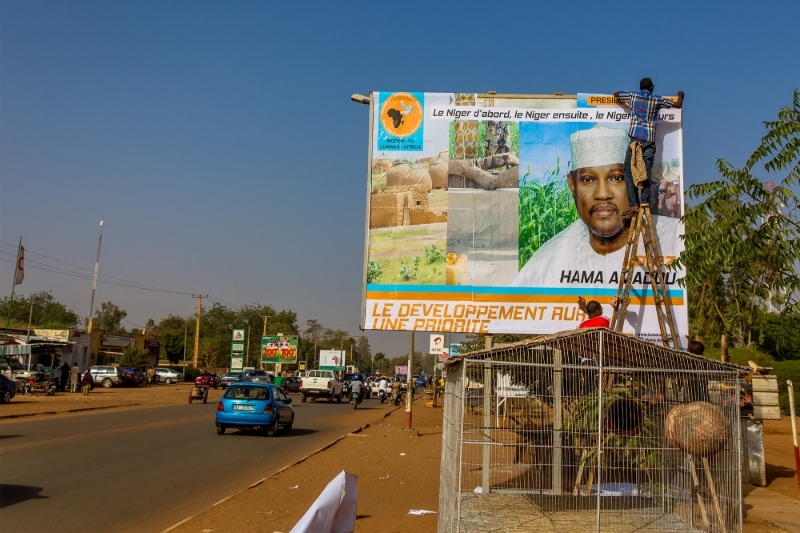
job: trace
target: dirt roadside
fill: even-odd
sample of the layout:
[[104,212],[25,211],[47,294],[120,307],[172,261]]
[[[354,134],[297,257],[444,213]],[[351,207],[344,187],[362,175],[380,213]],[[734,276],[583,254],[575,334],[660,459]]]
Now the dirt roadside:
[[[413,421],[418,433],[401,430],[406,412],[400,409],[358,433],[350,434],[329,448],[228,499],[173,529],[171,533],[289,532],[330,480],[344,469],[358,476],[358,505],[357,532],[387,533],[437,531],[437,515],[415,516],[407,514],[411,508],[438,511],[438,500],[442,413],[441,409],[427,408],[416,402]],[[800,500],[800,496],[794,476],[794,464],[789,419],[766,423],[764,433],[767,462],[768,486],[764,490],[773,491],[785,498]],[[745,514],[744,529],[745,533],[784,533],[788,531],[755,515],[764,505],[755,508],[745,496]]]
[[[17,394],[9,404],[0,405],[0,420],[22,418],[33,416],[74,413],[102,409],[163,406],[187,403],[191,384],[180,383],[169,385],[161,384],[150,387],[121,387],[105,389],[97,386],[87,397],[80,392],[74,393],[67,392],[49,396],[29,394]],[[208,401],[218,401],[223,391],[211,389]]]

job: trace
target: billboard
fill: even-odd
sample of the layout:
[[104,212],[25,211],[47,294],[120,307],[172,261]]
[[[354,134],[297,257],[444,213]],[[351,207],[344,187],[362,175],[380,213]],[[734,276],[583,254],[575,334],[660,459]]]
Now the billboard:
[[[616,294],[630,224],[620,215],[628,206],[623,170],[631,111],[610,95],[508,97],[465,93],[374,92],[370,144],[369,187],[362,329],[473,333],[550,333],[573,329],[586,318],[576,303],[579,296],[600,302],[607,317],[613,313],[609,303]],[[664,264],[670,264],[682,251],[683,178],[682,111],[663,108],[659,114],[650,202]],[[640,242],[640,260],[635,271],[624,331],[652,341],[661,338],[649,279]],[[677,282],[685,272],[669,270],[665,277],[681,340],[688,331],[686,292]]]
[[295,364],[297,360],[297,347],[298,341],[297,336],[291,336],[278,335],[274,336],[266,336],[262,337],[262,350],[261,363],[282,363]]
[[319,369],[324,370],[340,370],[344,368],[344,364],[346,351],[342,350],[320,350],[320,358]]

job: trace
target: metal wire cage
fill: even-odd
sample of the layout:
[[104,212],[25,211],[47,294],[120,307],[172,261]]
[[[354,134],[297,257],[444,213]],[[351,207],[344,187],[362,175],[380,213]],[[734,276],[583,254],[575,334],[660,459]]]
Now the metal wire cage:
[[586,329],[535,338],[508,346],[451,357],[446,368],[442,459],[440,477],[439,532],[541,531],[576,533],[593,531],[636,532],[701,531],[711,533],[742,532],[739,383],[748,369],[665,348],[603,329]]

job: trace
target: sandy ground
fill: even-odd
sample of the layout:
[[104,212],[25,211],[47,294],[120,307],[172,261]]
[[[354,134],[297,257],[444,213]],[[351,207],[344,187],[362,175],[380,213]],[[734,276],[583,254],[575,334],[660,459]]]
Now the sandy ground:
[[[150,387],[121,387],[106,389],[97,386],[87,397],[80,393],[61,393],[51,396],[28,394],[15,396],[9,404],[0,405],[0,419],[5,419],[38,415],[48,415],[75,412],[83,412],[87,410],[128,407],[149,407],[163,405],[175,405],[187,402],[191,385],[181,383],[169,385],[161,384]],[[211,389],[208,401],[218,401],[222,393],[222,389],[217,390]]]
[[330,448],[229,499],[173,530],[177,533],[246,532],[288,532],[316,499],[327,484],[344,469],[358,477],[358,516],[355,531],[377,533],[387,532],[436,531],[438,515],[412,516],[407,514],[411,508],[437,511],[442,409],[425,408],[419,400],[415,402],[413,424],[417,432],[402,431],[406,413],[402,407],[359,433],[349,435]]
[[[359,433],[350,435],[333,446],[239,494],[172,530],[183,533],[256,531],[261,532],[288,532],[316,498],[328,482],[344,469],[358,476],[358,516],[356,531],[371,532],[403,532],[436,531],[437,515],[408,516],[409,509],[438,510],[438,479],[441,445],[441,409],[423,407],[417,400],[414,413],[415,432],[402,431],[405,415],[402,408]],[[64,414],[97,408],[125,408],[180,404],[188,401],[189,384],[174,384],[151,387],[96,389],[87,397],[81,394],[61,393],[54,396],[17,395],[9,405],[0,405],[0,418],[41,414]],[[787,531],[764,520],[788,501],[800,502],[800,493],[796,480],[790,420],[786,417],[780,421],[766,421],[764,427],[768,486],[762,490],[760,501],[764,501],[764,490],[776,496],[767,509],[761,503],[756,507],[748,501],[755,502],[749,486],[745,486],[745,514],[744,531],[748,533],[782,533]],[[208,402],[217,401],[223,391],[211,389]]]
[[[413,424],[418,434],[401,430],[405,416],[403,408],[359,433],[349,435],[330,448],[227,500],[173,530],[177,533],[272,532],[289,532],[331,479],[344,469],[358,476],[358,513],[356,532],[410,532],[437,531],[437,515],[413,516],[407,514],[410,509],[438,510],[438,485],[441,444],[442,409],[423,407],[418,400],[415,404]],[[794,473],[794,462],[789,419],[765,423],[765,445],[767,460],[768,490],[799,501],[800,495]],[[786,530],[756,516],[745,498],[744,532],[749,533],[782,533]]]

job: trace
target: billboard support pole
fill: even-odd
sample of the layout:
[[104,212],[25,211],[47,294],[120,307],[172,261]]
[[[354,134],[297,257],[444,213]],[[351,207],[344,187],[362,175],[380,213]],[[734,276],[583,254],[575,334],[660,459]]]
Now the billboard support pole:
[[408,356],[407,379],[406,411],[406,418],[405,429],[412,429],[412,406],[413,386],[414,386],[412,377],[413,367],[414,337],[414,331],[412,330],[409,337],[409,352]]

